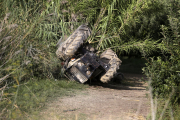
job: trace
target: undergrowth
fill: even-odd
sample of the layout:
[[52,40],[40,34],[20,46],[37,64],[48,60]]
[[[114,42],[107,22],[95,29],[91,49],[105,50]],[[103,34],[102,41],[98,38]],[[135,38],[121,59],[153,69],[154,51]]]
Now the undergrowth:
[[[178,120],[180,119],[180,115],[179,113],[180,109],[179,104],[180,106],[180,34],[180,2],[175,0],[173,1],[161,1],[168,7],[166,7],[169,11],[167,16],[169,25],[161,25],[162,32],[160,33],[164,36],[161,38],[162,42],[161,46],[166,47],[167,51],[161,51],[162,56],[154,56],[150,58],[144,57],[146,58],[148,62],[143,70],[146,76],[148,77],[149,81],[149,86],[151,102],[151,119],[153,120],[157,119],[160,120],[164,119],[167,120],[171,119],[172,120]],[[168,3],[170,4],[166,4],[166,2]]]

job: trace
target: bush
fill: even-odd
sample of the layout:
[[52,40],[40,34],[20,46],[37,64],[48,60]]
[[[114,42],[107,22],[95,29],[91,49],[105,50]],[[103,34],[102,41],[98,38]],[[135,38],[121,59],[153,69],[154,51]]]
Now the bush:
[[[152,79],[152,83],[151,84],[154,89],[154,93],[161,94],[165,95],[165,94],[169,93],[172,89],[172,87],[176,87],[180,85],[180,41],[179,35],[180,31],[180,9],[177,10],[173,10],[169,11],[168,17],[169,25],[167,26],[162,25],[161,27],[162,31],[163,38],[161,38],[162,42],[159,45],[165,47],[166,51],[162,51],[162,57],[152,58],[151,59],[144,70],[145,74]],[[170,3],[168,7],[167,5],[167,8],[171,7],[176,3]],[[180,3],[176,4],[177,6],[180,5]],[[173,8],[175,9],[177,7]]]
[[[150,90],[152,90],[152,95],[154,99],[155,103],[154,108],[152,103],[151,105],[152,111],[153,112],[157,111],[154,117],[152,113],[152,117],[154,120],[156,115],[157,119],[170,119],[179,118],[179,107],[180,101],[180,50],[180,8],[177,6],[180,6],[180,2],[175,0],[176,1],[163,1],[166,6],[166,10],[167,8],[169,10],[167,15],[168,19],[168,25],[161,25],[161,29],[162,31],[161,33],[163,36],[160,40],[159,46],[165,48],[161,52],[162,55],[157,57],[149,58],[149,60],[147,64],[146,63],[147,67],[143,68],[143,70],[147,77],[149,78],[150,82]],[[157,108],[157,104],[158,102],[158,106]],[[156,99],[159,98],[158,100]]]

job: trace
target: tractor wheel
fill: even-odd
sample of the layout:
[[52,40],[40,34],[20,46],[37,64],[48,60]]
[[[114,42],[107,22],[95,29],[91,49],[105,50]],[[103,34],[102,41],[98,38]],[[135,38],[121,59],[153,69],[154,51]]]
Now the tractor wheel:
[[59,47],[56,52],[56,55],[61,59],[65,60],[70,57],[73,56],[78,49],[85,41],[90,35],[91,33],[91,31],[89,27],[83,24],[84,25],[79,26],[74,32],[75,33],[71,33],[73,34],[69,36],[66,41],[65,41],[60,45],[59,46]]
[[116,74],[118,69],[122,62],[117,56],[115,52],[110,49],[107,50],[100,55],[100,58],[103,62],[111,64],[110,65],[110,67],[108,71],[100,78],[101,82],[106,83],[110,81],[114,76],[115,78],[115,74]]
[[100,56],[100,58],[103,62],[108,63],[109,63],[110,60],[115,57],[115,58],[119,58],[118,57],[114,51],[110,49],[107,49],[107,50],[103,52]]

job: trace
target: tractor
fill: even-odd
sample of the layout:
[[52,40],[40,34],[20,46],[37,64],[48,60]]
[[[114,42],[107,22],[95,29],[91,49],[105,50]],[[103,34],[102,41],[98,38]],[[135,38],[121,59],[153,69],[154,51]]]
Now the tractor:
[[105,50],[104,52],[99,55],[96,53],[100,53],[90,45],[87,41],[88,38],[91,34],[91,30],[87,25],[83,24],[77,28],[66,40],[62,42],[57,44],[58,48],[56,52],[57,57],[62,61],[63,61],[63,65],[62,69],[64,73],[65,76],[70,80],[77,81],[81,83],[85,83],[89,80],[93,80],[98,79],[102,82],[107,83],[115,78],[120,77],[121,79],[124,75],[119,72],[117,72],[122,62],[118,57],[114,51],[110,49]]

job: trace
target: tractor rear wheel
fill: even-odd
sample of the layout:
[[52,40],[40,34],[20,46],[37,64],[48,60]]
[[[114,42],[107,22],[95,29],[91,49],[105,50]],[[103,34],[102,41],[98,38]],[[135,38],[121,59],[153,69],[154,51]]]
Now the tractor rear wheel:
[[79,26],[67,39],[68,40],[64,41],[60,46],[59,44],[59,47],[56,52],[56,55],[61,59],[65,60],[70,57],[74,55],[80,47],[90,35],[91,33],[91,31],[89,27],[83,24],[84,25]]
[[110,68],[109,69],[100,79],[101,82],[106,83],[110,81],[113,77],[115,77],[116,74],[118,69],[122,62],[118,57],[115,52],[110,49],[109,49],[105,51],[100,55],[100,58],[103,62],[108,63],[110,64]]

